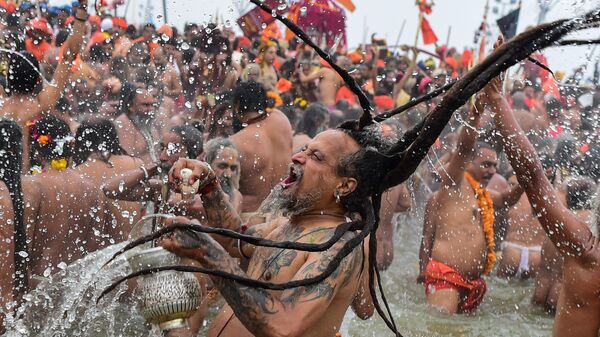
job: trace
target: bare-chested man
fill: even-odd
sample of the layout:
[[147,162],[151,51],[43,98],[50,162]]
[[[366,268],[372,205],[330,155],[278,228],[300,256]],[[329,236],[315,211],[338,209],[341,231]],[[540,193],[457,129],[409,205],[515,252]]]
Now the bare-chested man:
[[480,100],[472,108],[467,125],[461,129],[457,147],[443,173],[440,190],[427,202],[420,255],[420,280],[424,280],[428,303],[448,314],[470,312],[476,309],[483,299],[486,289],[485,281],[480,277],[485,273],[489,273],[494,264],[493,251],[493,217],[494,207],[498,209],[515,204],[523,191],[518,187],[507,193],[501,194],[484,188],[496,172],[497,156],[495,150],[485,143],[476,143],[477,130],[483,109]]
[[529,142],[515,119],[501,91],[502,86],[501,79],[497,78],[485,87],[486,99],[495,113],[497,128],[500,132],[504,148],[521,184],[525,190],[532,206],[542,226],[564,259],[563,272],[563,285],[560,291],[553,330],[553,336],[597,337],[600,330],[600,282],[600,245],[597,237],[593,235],[588,226],[562,204],[556,191],[548,180],[533,146]]
[[[243,204],[242,209],[246,214],[241,216],[246,221],[254,216],[261,203],[271,190],[287,173],[287,167],[292,151],[292,130],[288,119],[283,113],[275,109],[268,113],[266,111],[266,93],[264,89],[259,83],[251,81],[239,83],[234,92],[233,104],[236,112],[233,117],[233,123],[235,134],[230,137],[239,152],[241,164],[240,191],[243,196]],[[264,222],[265,219],[259,216],[254,224]]]
[[[333,336],[339,329],[344,315],[359,289],[364,260],[362,249],[358,247],[345,258],[334,273],[321,284],[276,292],[243,286],[223,278],[211,277],[215,285],[228,303],[213,321],[208,333],[208,337],[282,336]],[[275,213],[280,213],[290,218],[289,222],[268,230],[261,226],[251,227],[248,232],[274,240],[287,240],[299,242],[323,242],[331,236],[335,228],[346,221],[345,217],[351,210],[348,205],[351,198],[357,197],[357,177],[350,175],[339,175],[339,166],[347,156],[359,151],[360,147],[352,137],[338,129],[318,134],[304,150],[291,156],[293,164],[286,179],[276,186],[263,205]],[[163,241],[162,246],[179,254],[197,260],[203,267],[216,269],[269,282],[279,283],[295,280],[302,280],[318,274],[327,266],[342,244],[356,234],[349,234],[327,251],[313,253],[243,245],[240,249],[244,255],[250,257],[248,272],[243,272],[235,261],[222,247],[209,237],[202,234],[194,238],[179,232]],[[201,192],[208,218],[206,224],[238,230],[242,223],[226,200],[223,191],[212,183],[217,179],[206,164],[196,161],[180,160],[171,171],[170,178],[177,186],[181,178],[178,173],[183,168],[193,169],[192,180],[201,179],[201,186],[212,186]],[[354,163],[350,162],[343,165],[351,171]],[[238,255],[237,249],[230,249],[230,254]],[[178,222],[188,220],[182,217]]]
[[[337,90],[344,85],[344,81],[334,70],[327,66],[323,66],[318,70],[308,75],[305,75],[303,69],[298,69],[297,73],[301,82],[306,83],[317,80],[319,80],[318,89],[318,100],[322,103],[332,112],[335,108]],[[349,61],[347,57],[343,56],[339,56],[335,63],[347,70],[349,65]]]
[[32,141],[31,147],[32,155],[40,166],[41,173],[23,177],[23,191],[26,206],[24,219],[28,227],[27,237],[30,241],[29,254],[30,261],[29,270],[34,281],[40,276],[48,277],[60,263],[70,263],[97,249],[101,240],[98,235],[105,223],[104,206],[97,192],[97,187],[75,170],[69,167],[72,151],[72,138],[68,125],[63,121],[53,116],[46,116],[39,120],[31,127]]
[[[41,91],[36,94],[36,90],[42,79],[39,72],[39,63],[31,54],[24,52],[20,55],[14,54],[9,54],[9,60],[7,82],[7,89],[11,96],[5,97],[0,108],[0,117],[14,120],[23,128],[24,142],[24,158],[28,158],[28,130],[25,126],[26,122],[40,117],[42,113],[50,111],[54,106],[61,95],[69,79],[71,63],[82,48],[83,38],[86,32],[87,7],[87,0],[79,0],[80,5],[75,12],[75,22],[72,35],[66,40],[61,60],[58,64],[54,73],[51,84],[44,83]],[[24,168],[28,169],[28,164],[24,159]]]
[[542,245],[546,236],[543,230],[535,216],[526,195],[522,195],[518,202],[508,211],[508,226],[505,240],[501,243],[502,253],[497,272],[498,276],[509,278],[518,278],[523,279],[536,276],[541,262],[541,255]]
[[164,94],[174,100],[176,100],[181,96],[183,92],[181,80],[180,76],[174,66],[169,60],[162,47],[158,47],[153,50],[153,62],[156,67],[158,73],[159,79],[164,86]]
[[109,222],[104,225],[101,235],[107,236],[104,244],[124,241],[130,231],[133,224],[140,218],[142,207],[141,202],[135,202],[108,200],[99,187],[109,179],[119,177],[126,171],[138,169],[144,164],[140,159],[127,155],[120,145],[115,126],[108,120],[85,121],[79,126],[75,137],[76,143],[75,147],[74,160],[76,166],[75,170],[96,186],[99,194],[106,204]]
[[[551,313],[555,312],[562,281],[563,267],[563,258],[550,239],[546,236],[542,246],[542,253],[540,269],[535,281],[535,287],[532,302],[542,306]],[[566,205],[579,219],[587,224],[591,224],[592,218],[594,195],[596,191],[596,184],[588,177],[579,177],[572,179],[566,183]]]
[[157,108],[157,102],[151,91],[146,88],[142,85],[135,85],[127,83],[122,89],[122,92],[126,91],[123,104],[124,112],[116,118],[115,122],[117,129],[119,138],[122,146],[128,154],[142,159],[147,165],[158,161],[157,155],[155,148],[160,132],[160,127],[155,120]]

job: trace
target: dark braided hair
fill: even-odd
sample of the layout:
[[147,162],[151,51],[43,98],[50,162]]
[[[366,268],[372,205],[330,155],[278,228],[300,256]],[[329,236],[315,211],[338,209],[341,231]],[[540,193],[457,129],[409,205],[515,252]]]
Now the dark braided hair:
[[96,121],[87,120],[80,124],[76,132],[75,139],[75,147],[73,157],[75,165],[79,165],[85,162],[92,153],[96,153],[112,155],[127,155],[126,151],[121,147],[116,129],[114,125],[110,120],[103,119]]
[[38,164],[37,160],[50,160],[64,158],[66,159],[71,158],[73,151],[71,140],[71,132],[69,127],[66,122],[52,115],[47,115],[38,120],[34,121],[30,128],[29,138],[30,144],[30,157],[32,164]]
[[18,298],[19,294],[24,293],[28,287],[28,282],[26,268],[26,258],[17,253],[20,252],[27,252],[26,232],[23,220],[24,204],[21,183],[22,159],[22,131],[18,124],[13,121],[5,120],[0,120],[0,178],[6,185],[9,191],[12,202],[14,214],[14,228],[13,232],[14,238],[14,264],[15,274],[13,284],[13,297]]

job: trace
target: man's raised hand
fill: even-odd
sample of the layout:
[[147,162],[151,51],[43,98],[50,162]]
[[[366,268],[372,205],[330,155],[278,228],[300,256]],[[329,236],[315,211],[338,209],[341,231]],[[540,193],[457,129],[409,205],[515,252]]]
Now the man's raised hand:
[[204,186],[208,182],[213,181],[216,177],[213,171],[207,163],[197,160],[181,158],[174,164],[169,173],[169,182],[173,190],[180,193],[180,186],[183,181],[181,173],[182,169],[186,168],[191,170],[192,172],[188,179],[187,184],[192,185],[198,180],[200,181],[200,186]]

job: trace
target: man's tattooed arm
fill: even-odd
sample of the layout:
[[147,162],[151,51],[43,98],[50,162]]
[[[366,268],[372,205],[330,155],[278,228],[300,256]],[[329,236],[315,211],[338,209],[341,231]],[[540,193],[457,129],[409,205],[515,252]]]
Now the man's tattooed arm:
[[[276,297],[266,290],[242,286],[233,281],[217,277],[210,277],[228,303],[241,323],[254,335],[267,336],[298,335],[314,326],[326,313],[331,302],[339,290],[349,285],[358,278],[362,261],[362,254],[359,247],[344,259],[336,271],[328,278],[322,282],[313,286],[296,288],[283,291],[280,297]],[[231,257],[207,235],[202,234],[194,235],[198,238],[191,241],[198,241],[191,246],[178,240],[178,245],[184,244],[194,249],[193,258],[197,259],[203,267],[221,270],[239,275],[246,276],[235,260]],[[291,280],[305,279],[322,273],[352,233],[326,251],[309,254],[305,262]],[[179,254],[187,255],[179,249],[168,248]],[[286,259],[282,259],[286,263],[290,264]]]
[[[199,219],[203,224],[211,227],[229,229],[238,232],[242,224],[242,222],[239,216],[235,211],[233,206],[230,204],[221,188],[215,188],[214,190],[201,196],[204,207],[206,218],[203,220]],[[238,257],[237,240],[227,237],[219,235],[214,235],[215,239],[233,256]]]

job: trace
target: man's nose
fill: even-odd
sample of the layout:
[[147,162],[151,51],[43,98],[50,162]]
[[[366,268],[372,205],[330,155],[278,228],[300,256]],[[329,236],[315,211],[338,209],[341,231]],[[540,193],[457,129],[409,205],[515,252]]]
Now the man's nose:
[[234,172],[233,171],[229,166],[228,168],[224,169],[223,172],[223,176],[227,178],[231,178],[232,177]]
[[292,161],[294,164],[298,164],[302,165],[305,163],[306,159],[306,157],[303,151],[300,151],[292,155]]

